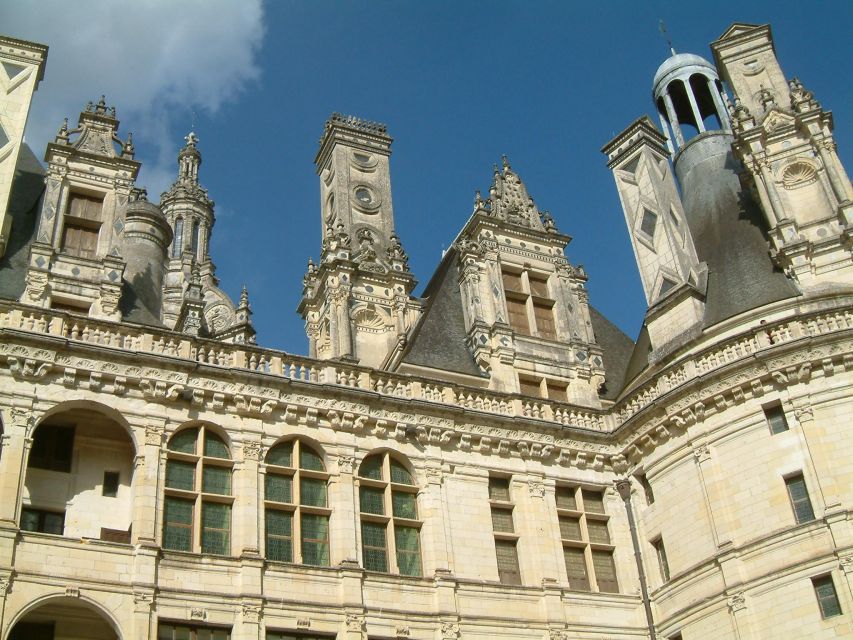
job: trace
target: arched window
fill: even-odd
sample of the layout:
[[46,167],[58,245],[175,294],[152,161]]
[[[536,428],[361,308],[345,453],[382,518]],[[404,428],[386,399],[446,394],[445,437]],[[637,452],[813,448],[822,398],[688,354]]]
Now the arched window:
[[169,441],[166,467],[165,498],[163,524],[163,549],[229,555],[231,551],[231,511],[233,500],[231,496],[232,463],[227,444],[206,425],[178,431]]
[[419,539],[421,523],[418,519],[416,500],[418,490],[410,473],[400,462],[386,452],[369,456],[361,464],[358,474],[362,553],[364,569],[374,571],[398,573],[403,575],[422,576]]
[[179,217],[175,220],[175,228],[172,251],[172,257],[180,257],[182,252],[183,240],[183,232],[184,222],[183,218]]
[[197,220],[193,222],[191,237],[191,251],[196,259],[200,259],[200,256],[198,255],[198,251],[200,240],[200,222]]
[[265,555],[270,560],[325,566],[329,566],[329,517],[331,513],[327,500],[327,484],[329,475],[325,470],[321,455],[299,439],[275,445],[266,455],[265,496]]

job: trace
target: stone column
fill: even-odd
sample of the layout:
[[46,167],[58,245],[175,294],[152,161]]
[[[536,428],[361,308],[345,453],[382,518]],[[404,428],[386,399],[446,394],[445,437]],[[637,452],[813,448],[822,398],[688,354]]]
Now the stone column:
[[787,219],[784,208],[778,194],[772,174],[770,171],[769,164],[766,160],[755,160],[771,205],[768,214],[774,216],[771,221],[771,226],[776,226],[777,222]]
[[337,463],[338,473],[330,475],[329,490],[329,504],[332,511],[330,526],[330,564],[348,563],[353,566],[359,566],[358,551],[356,545],[358,525],[358,516],[355,506],[357,502],[353,476],[355,458],[351,447],[337,456]]
[[337,299],[337,305],[336,309],[338,318],[339,346],[339,355],[344,356],[353,355],[352,336],[352,330],[349,306],[349,293],[344,291],[340,293]]
[[685,89],[691,108],[695,123],[699,132],[701,133],[706,131],[703,120],[694,95],[693,92],[692,87],[688,81],[682,81],[685,87]]
[[[16,529],[26,471],[26,463],[32,440],[31,438],[35,420],[30,407],[17,406],[4,408],[3,415],[2,455],[0,455],[0,528]],[[0,565],[4,565],[4,559],[0,556]]]
[[445,499],[443,489],[443,472],[440,466],[431,466],[426,469],[427,484],[425,488],[420,491],[418,497],[419,517],[424,523],[421,532],[422,560],[424,567],[424,575],[428,575],[428,568],[437,573],[446,574],[452,572],[448,544],[447,519],[444,511]]
[[140,429],[140,435],[137,439],[139,449],[136,456],[133,483],[133,508],[132,539],[135,544],[142,543],[154,545],[157,538],[157,524],[159,473],[162,443],[166,420],[162,417],[149,416],[144,432]]
[[[843,202],[853,200],[853,188],[846,176],[842,165],[838,162],[835,150],[835,143],[830,139],[824,139],[816,144],[820,157],[822,161],[834,193],[839,202]],[[838,169],[840,168],[840,176]]]
[[677,119],[672,99],[667,90],[663,95],[665,107],[670,126],[675,137],[677,145],[680,148],[684,147],[685,141]]
[[723,102],[722,97],[717,88],[715,80],[708,76],[707,81],[709,90],[718,116],[720,120],[721,128],[728,130],[732,129],[728,117],[728,112]]

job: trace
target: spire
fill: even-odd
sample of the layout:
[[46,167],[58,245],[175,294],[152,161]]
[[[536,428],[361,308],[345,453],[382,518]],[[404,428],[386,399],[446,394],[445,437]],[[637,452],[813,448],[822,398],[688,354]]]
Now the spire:
[[179,166],[178,181],[183,183],[198,184],[198,173],[201,162],[201,155],[197,148],[198,138],[192,130],[185,138],[186,144],[179,154],[178,158]]
[[489,198],[483,202],[478,191],[475,200],[475,212],[482,211],[489,215],[519,226],[526,227],[541,231],[546,230],[550,231],[554,230],[553,220],[548,216],[549,225],[547,229],[543,222],[543,213],[539,210],[521,178],[512,168],[507,155],[503,154],[501,158],[502,169],[494,165],[493,181],[489,189]]

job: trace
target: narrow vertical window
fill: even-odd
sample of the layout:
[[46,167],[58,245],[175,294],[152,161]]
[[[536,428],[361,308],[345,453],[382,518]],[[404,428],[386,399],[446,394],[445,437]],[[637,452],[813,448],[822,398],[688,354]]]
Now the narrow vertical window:
[[163,524],[163,549],[227,555],[231,554],[231,514],[233,501],[231,483],[233,465],[227,445],[213,430],[205,426],[184,429],[173,435],[168,444],[165,477],[165,494]]
[[829,574],[812,579],[813,586],[818,602],[822,618],[828,618],[841,615],[842,611],[837,593],[831,574]]
[[514,505],[511,499],[510,488],[510,479],[505,477],[490,477],[488,485],[492,523],[495,540],[496,557],[499,579],[502,584],[521,585],[521,580],[517,549],[518,536],[515,532],[513,518]]
[[664,583],[670,580],[670,570],[666,553],[662,537],[659,537],[651,542],[651,543],[656,552],[661,578]]
[[266,456],[265,493],[266,557],[271,560],[286,562],[298,562],[309,565],[328,566],[330,562],[329,555],[329,518],[332,512],[328,507],[327,492],[328,476],[321,455],[301,440],[293,440],[272,447]]
[[766,420],[770,428],[771,434],[778,434],[790,430],[781,404],[775,404],[763,408]]
[[358,472],[360,522],[363,566],[368,570],[414,576],[422,575],[420,547],[420,530],[422,523],[418,518],[417,501],[417,487],[412,476],[403,464],[388,453],[369,455],[362,463]]
[[797,474],[784,479],[789,497],[795,515],[795,519],[798,524],[813,521],[815,516],[803,475]]
[[172,257],[180,257],[183,247],[183,236],[184,222],[183,218],[179,217],[175,221],[175,229],[172,250]]
[[102,495],[105,497],[117,497],[118,492],[120,475],[119,472],[109,471],[105,471],[104,474],[102,488]]
[[200,259],[200,256],[198,255],[198,251],[200,243],[200,222],[197,220],[193,222],[191,236],[191,244],[190,248],[193,255],[196,259]]

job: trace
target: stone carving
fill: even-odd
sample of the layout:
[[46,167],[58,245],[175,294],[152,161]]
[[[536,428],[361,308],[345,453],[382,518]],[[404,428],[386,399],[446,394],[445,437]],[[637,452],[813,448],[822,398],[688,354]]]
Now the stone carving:
[[708,460],[711,456],[710,450],[707,444],[701,444],[694,447],[693,452],[694,457],[696,461],[700,463]]
[[853,555],[849,556],[845,556],[840,558],[840,567],[844,572],[849,574],[853,573]]
[[80,592],[79,588],[75,586],[70,585],[65,587],[65,596],[67,597],[80,598]]
[[24,380],[34,381],[44,377],[53,367],[53,363],[44,362],[29,358],[8,357],[8,361],[10,370],[14,377]]
[[540,498],[540,499],[544,498],[545,492],[545,488],[544,483],[540,480],[528,480],[528,489],[530,497]]
[[245,622],[253,623],[257,624],[259,622],[261,613],[261,608],[260,606],[244,603],[242,606],[242,617]]
[[353,470],[355,460],[356,459],[352,456],[343,455],[338,457],[338,469],[340,473],[344,473],[351,474]]
[[164,428],[161,426],[154,426],[148,425],[145,430],[145,443],[148,445],[160,446],[161,445],[164,433]]
[[349,631],[354,631],[363,632],[366,628],[366,622],[364,614],[346,614],[346,626]]
[[441,628],[442,640],[455,640],[460,638],[460,631],[459,624],[455,622],[441,622]]
[[190,619],[193,620],[202,620],[202,621],[207,619],[207,613],[206,609],[199,607],[192,607],[190,611]]
[[0,577],[0,597],[5,596],[9,590],[11,583],[11,577]]
[[262,446],[260,442],[256,441],[245,441],[242,445],[243,457],[248,460],[257,461],[261,459]]
[[297,629],[304,630],[309,629],[311,625],[311,620],[308,618],[301,618],[297,620]]
[[395,638],[410,638],[410,630],[409,626],[397,626],[395,630]]
[[568,636],[564,631],[553,629],[549,630],[549,640],[567,640]]
[[743,592],[735,592],[729,596],[727,603],[732,612],[737,612],[742,610],[746,608],[745,596],[744,596]]
[[35,304],[40,304],[46,300],[48,293],[48,275],[46,272],[36,271],[31,269],[27,271],[26,282],[25,299]]

